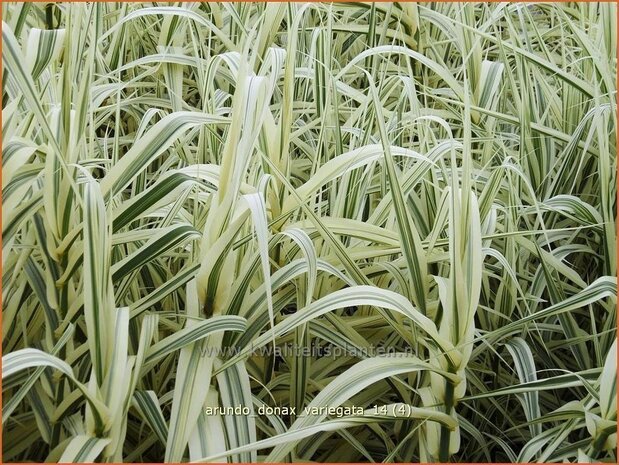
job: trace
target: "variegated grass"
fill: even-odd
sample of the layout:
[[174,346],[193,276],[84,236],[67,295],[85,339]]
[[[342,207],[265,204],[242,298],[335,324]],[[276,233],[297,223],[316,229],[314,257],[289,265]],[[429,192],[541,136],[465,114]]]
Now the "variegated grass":
[[[503,3],[126,3],[3,3],[2,319],[3,461],[100,462],[266,461],[511,462],[616,461],[616,7],[610,3],[511,4]],[[253,415],[209,415],[206,408],[241,406]],[[281,347],[338,349],[336,358],[299,350],[275,354]],[[363,414],[335,417],[326,407],[363,407]],[[296,413],[258,415],[264,406],[286,406]]]

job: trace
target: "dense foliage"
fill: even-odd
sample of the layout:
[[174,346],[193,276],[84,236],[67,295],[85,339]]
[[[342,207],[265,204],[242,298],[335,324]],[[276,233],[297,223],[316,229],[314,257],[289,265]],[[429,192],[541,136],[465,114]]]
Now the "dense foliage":
[[306,3],[3,3],[2,224],[3,461],[270,461],[467,461],[616,461],[616,126],[616,9],[614,3]]

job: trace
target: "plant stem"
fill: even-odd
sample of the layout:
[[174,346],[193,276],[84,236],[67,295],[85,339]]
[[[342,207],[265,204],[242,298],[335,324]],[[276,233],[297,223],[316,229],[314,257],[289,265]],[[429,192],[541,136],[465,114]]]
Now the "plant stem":
[[[449,461],[450,455],[450,439],[451,431],[447,426],[443,425],[441,427],[439,449],[439,462],[445,463]],[[451,415],[453,409],[454,397],[454,386],[451,381],[447,380],[445,390],[445,405],[446,413]]]

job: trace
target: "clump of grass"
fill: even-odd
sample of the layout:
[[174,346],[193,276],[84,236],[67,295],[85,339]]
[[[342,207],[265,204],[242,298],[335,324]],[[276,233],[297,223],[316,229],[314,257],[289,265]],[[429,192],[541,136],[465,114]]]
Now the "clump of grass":
[[[616,461],[616,6],[610,3],[513,4],[399,3],[197,3],[177,5],[98,3],[3,3],[3,211],[2,416],[4,461],[101,462],[262,461],[383,462],[548,462]],[[236,407],[238,415],[212,414]]]

